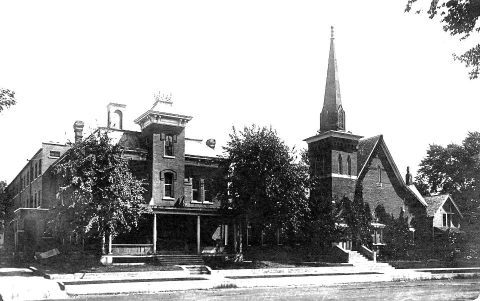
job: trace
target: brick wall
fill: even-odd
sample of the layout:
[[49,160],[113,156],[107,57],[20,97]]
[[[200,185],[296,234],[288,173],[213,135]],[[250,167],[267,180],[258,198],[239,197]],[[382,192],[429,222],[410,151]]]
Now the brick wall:
[[[374,157],[370,163],[366,168],[366,174],[360,180],[363,185],[363,197],[365,201],[369,203],[372,213],[377,206],[381,204],[384,206],[387,213],[392,214],[397,218],[403,208],[405,211],[405,215],[411,216],[411,211],[408,205],[408,197],[404,189],[396,177],[384,154],[379,152],[378,156]],[[379,177],[379,172],[382,175]]]

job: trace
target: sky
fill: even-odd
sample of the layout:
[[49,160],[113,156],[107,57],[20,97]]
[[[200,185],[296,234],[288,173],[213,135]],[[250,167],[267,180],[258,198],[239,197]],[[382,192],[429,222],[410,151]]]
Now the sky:
[[85,121],[87,133],[107,122],[107,103],[114,102],[127,105],[124,117],[127,129],[140,130],[132,121],[153,106],[155,92],[170,94],[179,112],[194,117],[187,126],[186,135],[192,138],[215,138],[218,146],[224,145],[233,126],[239,128],[253,124],[271,126],[288,145],[299,150],[308,145],[302,140],[317,133],[324,94],[331,26],[335,26],[335,42],[343,106],[345,110],[347,131],[366,137],[382,134],[400,171],[404,174],[407,166],[416,171],[430,144],[460,143],[469,131],[480,131],[479,114],[480,81],[469,80],[467,70],[452,59],[452,53],[461,51],[467,46],[442,31],[440,23],[423,15],[404,13],[406,0],[326,1],[297,1],[290,0],[258,1],[65,1],[0,1],[0,87],[13,89],[16,93],[18,104],[0,113],[0,180],[11,181],[41,146],[42,141],[66,142],[73,139],[73,123],[77,120]]

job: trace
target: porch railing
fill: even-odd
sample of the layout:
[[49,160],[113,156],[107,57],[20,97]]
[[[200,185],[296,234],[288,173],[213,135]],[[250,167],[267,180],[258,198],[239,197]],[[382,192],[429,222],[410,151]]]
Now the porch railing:
[[148,255],[153,254],[153,244],[112,244],[112,255]]
[[375,260],[376,254],[377,253],[373,251],[366,247],[367,246],[362,245],[360,248],[359,252],[366,257],[371,260]]

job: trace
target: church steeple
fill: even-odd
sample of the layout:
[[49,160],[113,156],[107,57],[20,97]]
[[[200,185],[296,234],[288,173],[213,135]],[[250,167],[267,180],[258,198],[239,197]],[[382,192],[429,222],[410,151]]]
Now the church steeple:
[[320,118],[320,132],[323,132],[331,130],[340,131],[345,131],[345,113],[342,107],[340,89],[334,42],[334,29],[332,25],[331,30],[330,50],[329,54],[327,74],[323,107]]

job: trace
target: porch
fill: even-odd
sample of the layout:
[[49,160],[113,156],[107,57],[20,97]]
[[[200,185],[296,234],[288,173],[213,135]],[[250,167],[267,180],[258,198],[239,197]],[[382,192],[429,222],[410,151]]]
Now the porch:
[[221,214],[216,210],[181,208],[164,208],[154,207],[153,213],[146,216],[140,224],[138,230],[115,238],[107,237],[108,241],[104,242],[104,246],[102,262],[108,264],[121,261],[125,262],[136,262],[152,260],[162,264],[174,263],[179,264],[200,264],[199,258],[216,256],[223,257],[237,253],[238,227],[232,219]]

